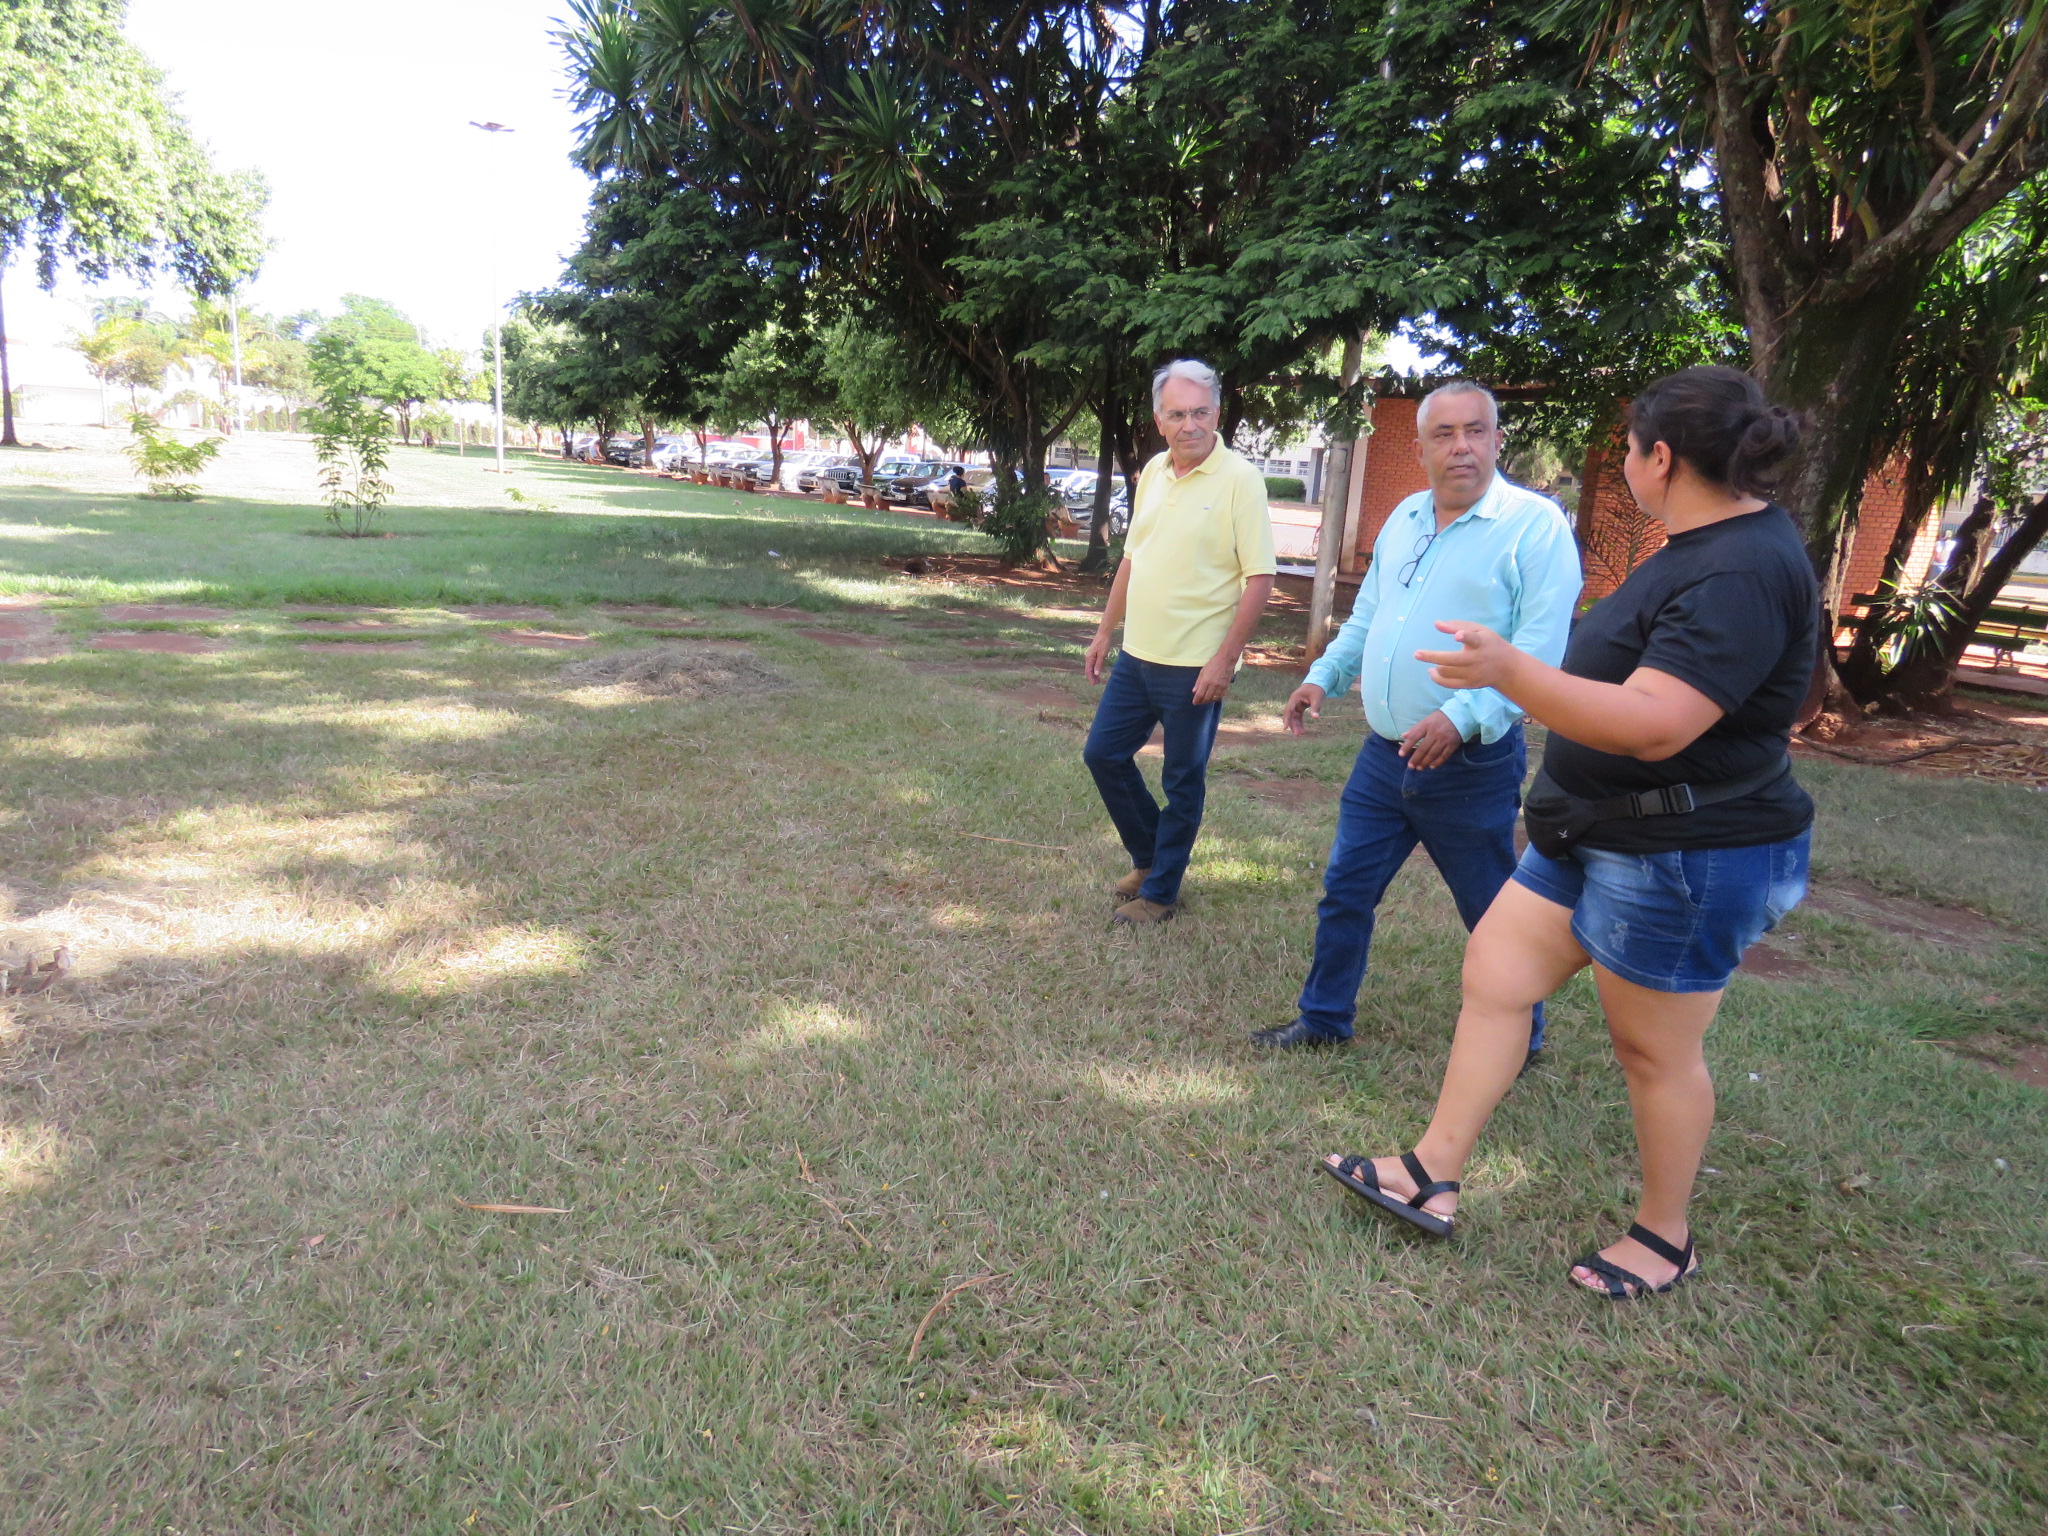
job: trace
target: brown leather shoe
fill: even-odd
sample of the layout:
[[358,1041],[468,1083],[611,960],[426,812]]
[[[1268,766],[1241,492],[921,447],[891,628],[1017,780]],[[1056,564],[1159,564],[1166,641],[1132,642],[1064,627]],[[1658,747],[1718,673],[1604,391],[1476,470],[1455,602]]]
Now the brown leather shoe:
[[1157,925],[1172,920],[1178,909],[1176,904],[1162,904],[1139,898],[1130,901],[1118,907],[1112,917],[1112,922],[1137,926]]
[[1127,902],[1137,898],[1144,882],[1151,872],[1149,868],[1134,868],[1134,869],[1113,885],[1112,894],[1120,902]]

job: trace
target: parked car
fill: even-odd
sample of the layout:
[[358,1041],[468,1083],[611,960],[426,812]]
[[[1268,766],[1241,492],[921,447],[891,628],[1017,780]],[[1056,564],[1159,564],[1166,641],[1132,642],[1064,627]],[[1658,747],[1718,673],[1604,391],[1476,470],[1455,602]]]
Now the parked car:
[[605,443],[603,459],[606,463],[622,467],[641,467],[646,462],[645,442],[639,437],[614,436]]
[[687,440],[667,436],[657,438],[655,451],[649,462],[652,467],[665,473],[673,473],[686,468],[694,455],[694,445]]
[[943,488],[957,470],[964,475],[964,466],[952,461],[928,460],[916,466],[913,470],[895,477],[888,485],[888,495],[891,500],[929,507],[929,492],[936,487]]
[[[857,482],[859,463],[857,458],[846,456],[825,456],[821,462],[800,472],[797,477],[797,489],[804,494],[819,494],[829,482],[839,484],[843,490],[848,483]],[[852,478],[851,482],[846,478],[849,473]]]
[[[1094,499],[1098,477],[1094,471],[1083,471],[1068,478],[1062,493],[1068,515],[1085,535],[1092,525]],[[1119,475],[1114,481],[1109,504],[1109,530],[1113,537],[1127,532],[1129,517],[1127,488]]]
[[819,451],[806,450],[784,454],[782,470],[778,483],[781,489],[792,491],[802,491],[806,488],[800,484],[801,477],[807,472],[813,471],[827,463],[833,456]]
[[[836,461],[823,472],[823,477],[836,483],[843,494],[850,497],[859,495],[861,484],[860,464],[858,458],[848,458],[842,461]],[[887,494],[888,489],[896,478],[917,468],[920,461],[899,457],[877,461],[873,473],[873,482]]]

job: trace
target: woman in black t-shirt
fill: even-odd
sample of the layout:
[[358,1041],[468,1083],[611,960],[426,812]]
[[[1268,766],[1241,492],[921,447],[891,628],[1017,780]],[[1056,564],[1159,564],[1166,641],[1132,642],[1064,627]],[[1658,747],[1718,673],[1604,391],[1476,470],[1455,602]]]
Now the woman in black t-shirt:
[[1550,730],[1543,767],[1524,809],[1532,846],[1472,935],[1464,961],[1462,1007],[1435,1116],[1414,1151],[1400,1158],[1328,1157],[1325,1170],[1371,1202],[1436,1235],[1450,1234],[1459,1176],[1487,1119],[1523,1065],[1529,1009],[1590,962],[1628,1088],[1643,1162],[1643,1200],[1627,1236],[1575,1264],[1573,1280],[1615,1301],[1667,1290],[1696,1269],[1687,1206],[1713,1118],[1714,1093],[1701,1042],[1745,948],[1797,904],[1805,892],[1813,804],[1789,773],[1788,738],[1812,677],[1820,637],[1817,583],[1791,518],[1764,495],[1776,468],[1798,443],[1797,424],[1743,372],[1696,367],[1651,384],[1632,405],[1624,475],[1642,511],[1666,525],[1671,539],[1578,624],[1561,668],[1548,667],[1478,624],[1439,623],[1461,649],[1418,653],[1444,686],[1498,689]]

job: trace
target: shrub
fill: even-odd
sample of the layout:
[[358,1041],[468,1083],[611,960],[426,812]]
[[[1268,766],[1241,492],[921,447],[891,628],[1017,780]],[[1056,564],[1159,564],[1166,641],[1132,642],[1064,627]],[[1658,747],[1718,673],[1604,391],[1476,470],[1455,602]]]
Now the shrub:
[[981,525],[985,510],[984,494],[975,487],[966,487],[953,494],[950,504],[945,507],[943,514],[947,519],[971,528],[977,528]]
[[981,518],[979,529],[999,546],[1004,563],[1012,565],[1028,563],[1051,546],[1050,516],[1060,502],[1050,491],[1035,496],[1026,494],[1009,479],[999,478],[994,488],[994,501]]
[[1307,501],[1307,492],[1305,483],[1300,477],[1264,476],[1266,491],[1269,500],[1299,502]]
[[367,537],[393,487],[383,477],[390,445],[391,422],[381,404],[337,391],[329,393],[318,409],[308,413],[321,474],[322,495],[327,504],[329,520],[348,537]]
[[166,435],[161,425],[147,414],[138,412],[130,415],[131,441],[123,448],[139,474],[148,480],[151,496],[187,501],[195,499],[200,489],[194,479],[218,454],[225,439],[216,436],[188,445]]

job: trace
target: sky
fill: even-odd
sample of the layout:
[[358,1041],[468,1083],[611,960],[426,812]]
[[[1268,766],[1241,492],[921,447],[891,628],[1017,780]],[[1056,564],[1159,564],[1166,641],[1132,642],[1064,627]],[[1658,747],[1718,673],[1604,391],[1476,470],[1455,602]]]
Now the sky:
[[[291,0],[130,0],[127,33],[164,74],[187,120],[223,169],[254,168],[269,181],[272,197],[265,222],[273,247],[246,300],[256,309],[282,314],[337,310],[345,292],[387,299],[421,325],[433,343],[475,350],[492,313],[492,250],[496,240],[500,295],[551,286],[579,236],[591,182],[568,161],[575,119],[564,98],[563,56],[552,40],[564,0],[353,0],[334,6]],[[120,279],[92,287],[67,277],[51,299],[35,295],[17,268],[6,292],[8,330],[25,352],[17,379],[72,366],[52,354],[100,296],[137,290]],[[168,287],[156,293],[158,307],[174,313],[186,302]],[[487,134],[469,126],[471,120],[509,124],[512,133]]]

